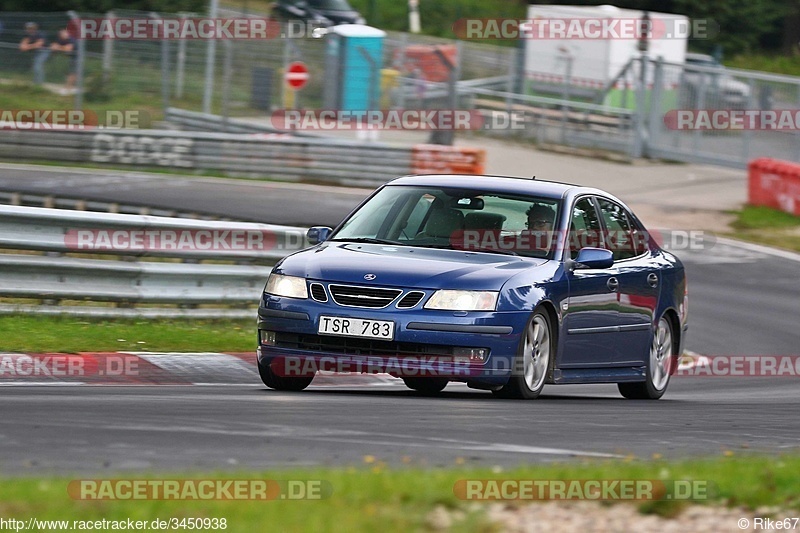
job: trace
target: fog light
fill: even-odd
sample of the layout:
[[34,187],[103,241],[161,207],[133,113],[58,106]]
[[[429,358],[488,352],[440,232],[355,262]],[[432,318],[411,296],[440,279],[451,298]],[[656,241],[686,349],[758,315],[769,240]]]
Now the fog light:
[[453,350],[454,360],[458,362],[484,362],[488,354],[488,349],[484,348],[462,347],[455,347]]
[[261,344],[266,345],[276,345],[276,332],[272,331],[260,330],[260,336]]

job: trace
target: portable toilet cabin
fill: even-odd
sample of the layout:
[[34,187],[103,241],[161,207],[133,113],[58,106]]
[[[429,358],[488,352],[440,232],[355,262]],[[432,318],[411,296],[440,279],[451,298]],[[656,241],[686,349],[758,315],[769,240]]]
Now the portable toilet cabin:
[[347,25],[334,26],[327,34],[324,91],[324,108],[351,111],[359,111],[379,108],[380,102],[381,71],[383,63],[383,42],[386,36],[384,31],[364,25]]

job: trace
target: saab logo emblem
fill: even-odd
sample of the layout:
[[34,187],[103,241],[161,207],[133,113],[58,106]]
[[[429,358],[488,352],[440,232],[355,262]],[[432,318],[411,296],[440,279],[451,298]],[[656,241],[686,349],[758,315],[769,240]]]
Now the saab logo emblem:
[[364,275],[364,279],[368,281],[370,281],[375,280],[377,276],[374,274],[370,274],[372,273]]

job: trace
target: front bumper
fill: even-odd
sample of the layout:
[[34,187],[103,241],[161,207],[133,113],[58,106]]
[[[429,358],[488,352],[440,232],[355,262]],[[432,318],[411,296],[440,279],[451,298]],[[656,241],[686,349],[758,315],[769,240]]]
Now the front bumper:
[[[400,377],[444,377],[450,380],[493,386],[506,384],[511,373],[512,363],[518,348],[520,336],[530,315],[525,311],[505,312],[458,312],[425,310],[421,305],[411,309],[398,309],[394,307],[379,309],[343,307],[331,302],[324,303],[265,295],[259,309],[259,365],[270,365],[279,372],[323,371],[369,373],[387,373]],[[394,341],[318,335],[320,315],[377,320],[392,320],[395,324]],[[461,349],[482,348],[486,350],[485,360],[479,361],[454,354],[454,346]],[[276,332],[275,341],[270,344],[263,343],[261,331]]]

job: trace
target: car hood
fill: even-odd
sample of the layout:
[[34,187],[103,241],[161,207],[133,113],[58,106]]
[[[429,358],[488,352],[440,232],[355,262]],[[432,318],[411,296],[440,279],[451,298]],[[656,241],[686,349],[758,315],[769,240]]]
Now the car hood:
[[[428,248],[355,243],[338,243],[328,242],[285,258],[276,268],[276,272],[316,280],[364,285],[395,286],[434,289],[443,288],[481,290],[499,290],[506,281],[524,270],[544,265],[548,260],[499,254]],[[370,275],[374,275],[375,279],[365,279]]]

